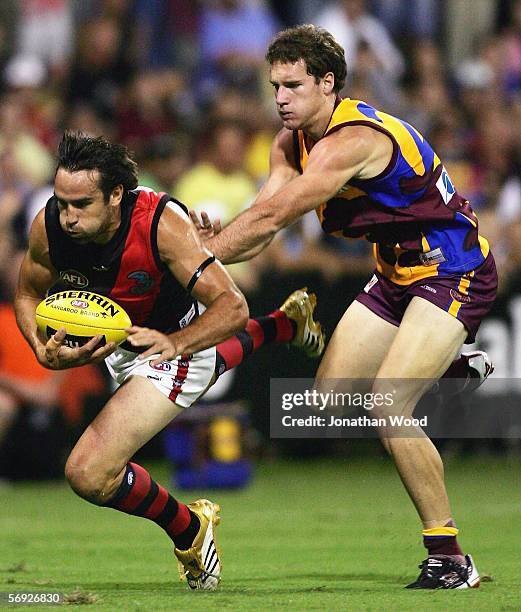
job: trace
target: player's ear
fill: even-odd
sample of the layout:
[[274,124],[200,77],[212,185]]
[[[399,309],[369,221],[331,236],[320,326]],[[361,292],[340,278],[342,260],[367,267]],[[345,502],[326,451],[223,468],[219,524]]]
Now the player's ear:
[[111,204],[117,205],[120,203],[123,196],[123,185],[119,184],[112,191],[110,195],[109,202]]
[[322,86],[324,94],[327,95],[331,94],[333,90],[335,82],[335,78],[333,73],[332,72],[328,72],[322,79]]

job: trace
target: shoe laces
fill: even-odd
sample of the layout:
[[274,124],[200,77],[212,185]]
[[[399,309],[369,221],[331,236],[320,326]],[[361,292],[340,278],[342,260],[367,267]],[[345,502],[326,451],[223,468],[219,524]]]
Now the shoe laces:
[[429,558],[425,560],[418,566],[421,571],[421,577],[432,579],[438,579],[448,582],[452,582],[456,577],[464,579],[467,570],[466,567],[450,558],[445,559]]

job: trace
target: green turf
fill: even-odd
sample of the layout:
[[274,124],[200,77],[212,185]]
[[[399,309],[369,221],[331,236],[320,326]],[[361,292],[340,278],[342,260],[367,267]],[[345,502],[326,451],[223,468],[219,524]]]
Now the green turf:
[[[448,487],[461,530],[460,541],[473,554],[481,574],[492,576],[479,590],[410,593],[402,586],[417,575],[416,565],[423,557],[417,517],[387,458],[372,460],[262,463],[252,486],[243,492],[204,494],[221,503],[223,521],[219,531],[224,560],[224,576],[219,593],[193,593],[178,580],[169,542],[161,530],[150,522],[89,505],[73,495],[65,485],[21,485],[0,491],[1,522],[0,591],[39,590],[91,593],[99,599],[89,607],[107,610],[258,610],[279,609],[302,610],[520,610],[521,592],[519,581],[521,488],[519,459],[480,459],[446,462]],[[152,466],[154,476],[164,482],[167,477],[163,466]],[[199,495],[185,494],[181,497],[187,501]]]

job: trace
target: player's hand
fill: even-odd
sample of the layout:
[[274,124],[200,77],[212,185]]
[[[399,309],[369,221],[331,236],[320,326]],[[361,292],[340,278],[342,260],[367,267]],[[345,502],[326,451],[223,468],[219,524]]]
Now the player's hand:
[[102,335],[96,335],[81,347],[71,348],[64,345],[64,341],[66,336],[66,330],[62,326],[54,335],[50,337],[44,347],[43,358],[42,364],[53,370],[58,370],[81,366],[91,363],[97,363],[103,360],[115,350],[117,346],[114,342],[110,342],[102,346],[99,344],[102,339]]
[[137,326],[133,326],[124,330],[129,333],[127,340],[133,347],[148,347],[144,352],[139,355],[139,359],[143,359],[158,354],[150,363],[154,366],[164,361],[172,360],[179,356],[180,352],[176,348],[171,338],[157,330]]
[[220,219],[216,219],[212,222],[206,212],[201,212],[201,220],[196,212],[190,209],[189,214],[196,228],[201,239],[204,241],[211,238],[221,232],[222,228]]

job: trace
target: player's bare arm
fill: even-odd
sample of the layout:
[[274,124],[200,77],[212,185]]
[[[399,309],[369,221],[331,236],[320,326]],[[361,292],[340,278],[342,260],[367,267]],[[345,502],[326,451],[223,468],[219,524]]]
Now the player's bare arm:
[[[292,180],[299,175],[295,162],[293,139],[293,135],[292,131],[282,128],[274,139],[270,153],[270,170],[269,177],[260,190],[251,206],[253,206],[272,197]],[[249,260],[267,247],[273,238],[272,236],[260,243],[246,253],[236,259],[226,261],[226,263],[235,263],[239,261]]]
[[64,327],[60,329],[46,342],[42,341],[36,326],[35,313],[37,305],[45,296],[47,291],[59,277],[51,263],[49,255],[49,246],[45,228],[44,209],[37,216],[33,223],[30,234],[28,249],[21,266],[15,301],[15,309],[18,326],[33,350],[40,364],[49,369],[59,370],[101,361],[115,350],[116,346],[113,342],[99,348],[100,336],[96,336],[80,348],[72,348],[62,345],[66,335]]
[[155,364],[185,354],[189,354],[206,349],[228,338],[246,325],[248,317],[248,310],[245,298],[236,286],[222,264],[218,260],[212,261],[213,255],[202,243],[191,220],[183,214],[175,204],[169,204],[162,213],[158,228],[157,242],[161,259],[167,265],[174,276],[184,287],[188,287],[195,274],[197,279],[191,291],[192,296],[206,306],[205,312],[185,328],[168,335],[155,330],[134,326],[130,328],[129,342],[136,347],[149,347],[141,354],[143,358],[158,353],[159,357],[151,363]]
[[318,142],[312,149],[307,166],[301,175],[294,174],[292,178],[284,184],[274,179],[272,188],[268,187],[264,193],[266,197],[259,197],[253,205],[208,242],[208,246],[224,264],[248,259],[248,254],[261,246],[266,246],[276,233],[336,194],[352,178],[368,178],[376,176],[386,168],[392,156],[393,145],[389,138],[373,129],[363,126],[350,126],[341,129]]
[[299,175],[295,162],[295,156],[293,140],[293,132],[283,127],[275,137],[270,152],[270,170],[269,177],[260,190],[254,201],[253,206],[272,197],[292,180]]
[[[293,132],[283,127],[273,141],[270,154],[270,171],[269,176],[257,195],[252,206],[273,196],[299,174],[295,164],[295,158],[293,144]],[[190,215],[195,224],[200,236],[208,247],[213,251],[212,239],[223,230],[219,220],[210,220],[206,212],[201,212],[201,221],[195,212],[191,211]],[[226,263],[230,264],[250,259],[263,250],[271,241],[272,237],[260,243],[250,250],[240,255],[237,259],[228,258]]]

